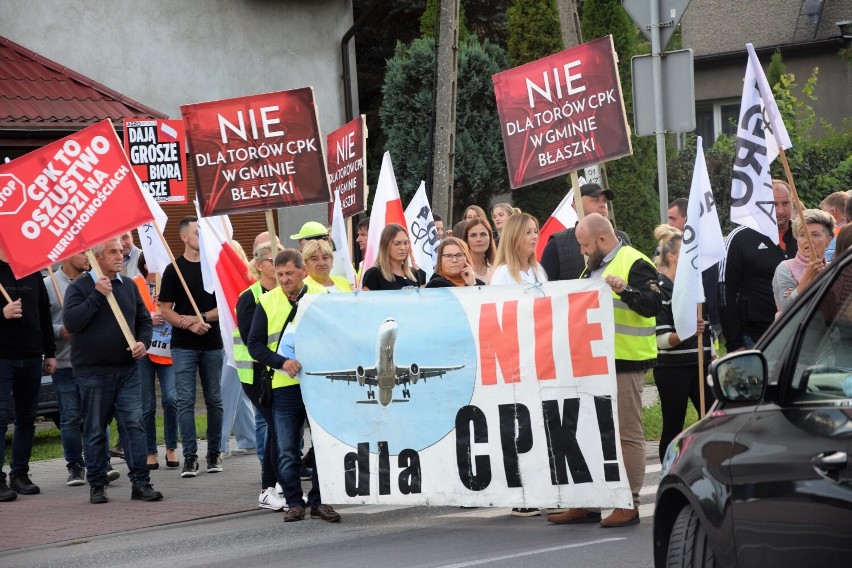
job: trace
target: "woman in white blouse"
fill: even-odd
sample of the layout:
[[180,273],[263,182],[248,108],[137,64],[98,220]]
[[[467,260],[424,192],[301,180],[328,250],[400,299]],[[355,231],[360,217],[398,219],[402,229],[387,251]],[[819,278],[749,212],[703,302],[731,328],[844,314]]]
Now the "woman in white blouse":
[[534,284],[546,282],[547,278],[544,270],[539,264],[536,258],[536,247],[538,240],[538,223],[534,216],[525,213],[518,213],[508,218],[503,229],[490,281],[490,285],[519,284]]

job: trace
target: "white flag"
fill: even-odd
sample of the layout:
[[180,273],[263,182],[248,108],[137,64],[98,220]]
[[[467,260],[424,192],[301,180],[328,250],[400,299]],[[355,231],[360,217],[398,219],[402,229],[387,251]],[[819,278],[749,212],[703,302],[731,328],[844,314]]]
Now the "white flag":
[[405,211],[406,227],[408,231],[412,249],[413,260],[426,274],[426,282],[431,279],[437,259],[437,248],[440,242],[434,223],[433,215],[425,192],[425,182],[422,181],[418,189]]
[[[144,253],[148,272],[162,274],[171,261],[163,240],[158,233],[153,222],[149,222],[137,228],[140,240],[140,245]],[[142,188],[141,182],[136,175],[137,182],[148,206],[160,231],[164,231],[169,218],[147,189]]]
[[334,259],[332,268],[330,274],[334,276],[340,276],[346,279],[354,289],[355,283],[355,274],[350,254],[350,246],[338,191],[334,191],[333,213],[331,231],[331,237],[335,247]]
[[683,234],[673,291],[672,306],[675,328],[678,336],[684,339],[694,336],[697,330],[697,306],[704,302],[702,272],[720,261],[724,256],[724,242],[703,152],[701,137],[698,137],[695,164],[687,209],[686,225]]
[[732,185],[731,220],[766,235],[777,245],[779,239],[771,181],[770,164],[779,155],[779,147],[788,148],[792,146],[767,81],[752,46],[748,44],[749,58],[745,76],[737,135]]

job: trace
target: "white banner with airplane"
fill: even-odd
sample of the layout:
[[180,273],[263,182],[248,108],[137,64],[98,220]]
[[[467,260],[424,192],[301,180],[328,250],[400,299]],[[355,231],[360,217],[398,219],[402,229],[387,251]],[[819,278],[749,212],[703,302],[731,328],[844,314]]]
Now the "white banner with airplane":
[[613,343],[614,329],[611,291],[601,280],[551,282],[540,286],[508,286],[428,289],[306,296],[301,300],[295,334],[296,355],[302,365],[302,392],[309,415],[323,500],[328,503],[537,507],[633,507],[619,444]]

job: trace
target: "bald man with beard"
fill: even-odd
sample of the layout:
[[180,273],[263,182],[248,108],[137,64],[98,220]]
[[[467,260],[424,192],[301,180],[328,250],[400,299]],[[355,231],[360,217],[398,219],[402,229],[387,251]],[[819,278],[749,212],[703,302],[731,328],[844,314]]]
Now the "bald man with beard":
[[657,354],[656,335],[656,317],[662,306],[662,297],[657,282],[657,271],[653,264],[645,255],[621,241],[616,235],[608,219],[597,213],[592,213],[583,218],[578,224],[575,232],[581,251],[588,259],[587,266],[580,278],[602,278],[612,290],[615,330],[614,344],[619,424],[619,432],[625,468],[633,498],[633,509],[616,509],[603,520],[599,510],[575,508],[548,516],[548,521],[556,524],[597,523],[606,528],[629,526],[639,522],[639,494],[644,480],[645,468],[645,445],[641,412],[642,406],[641,397],[646,371],[655,365]]

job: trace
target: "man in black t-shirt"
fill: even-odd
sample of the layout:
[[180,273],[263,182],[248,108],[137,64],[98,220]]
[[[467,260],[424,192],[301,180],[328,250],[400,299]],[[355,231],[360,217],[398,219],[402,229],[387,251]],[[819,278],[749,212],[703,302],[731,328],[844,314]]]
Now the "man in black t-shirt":
[[[164,270],[158,303],[163,316],[173,327],[171,349],[175,377],[178,423],[183,445],[184,464],[181,477],[195,477],[198,472],[197,442],[194,413],[196,396],[196,371],[200,379],[207,411],[207,473],[222,472],[222,463],[219,451],[222,433],[223,409],[220,383],[224,354],[215,295],[204,290],[200,259],[197,217],[188,215],[180,221],[180,236],[185,245],[184,254]],[[202,316],[199,320],[175,269],[176,264]]]

